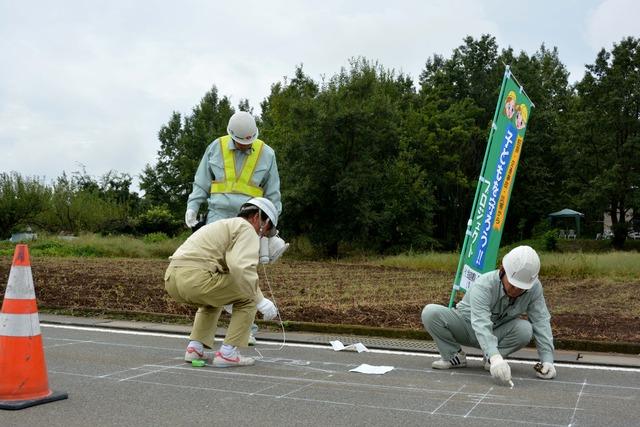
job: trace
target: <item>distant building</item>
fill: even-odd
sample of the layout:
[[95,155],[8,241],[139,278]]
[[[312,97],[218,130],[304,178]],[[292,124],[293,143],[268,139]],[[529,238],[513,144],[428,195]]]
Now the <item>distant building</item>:
[[10,239],[9,238],[10,242],[15,243],[29,241],[36,240],[37,238],[37,233],[29,232],[20,232],[18,233],[13,233]]
[[[611,217],[608,211],[605,211],[603,221],[603,232],[605,236],[613,234]],[[634,228],[634,213],[633,209],[629,209],[625,216],[625,222],[630,223],[630,228]]]

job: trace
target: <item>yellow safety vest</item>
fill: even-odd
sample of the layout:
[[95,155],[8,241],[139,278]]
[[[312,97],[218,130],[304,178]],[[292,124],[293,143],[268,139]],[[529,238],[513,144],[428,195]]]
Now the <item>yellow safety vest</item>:
[[260,156],[264,142],[256,138],[252,145],[252,152],[247,156],[240,175],[236,178],[236,170],[233,150],[228,149],[231,136],[227,135],[220,138],[220,145],[224,167],[225,178],[221,180],[213,180],[211,186],[211,193],[238,193],[247,195],[253,197],[262,197],[264,193],[263,189],[253,183],[251,179]]

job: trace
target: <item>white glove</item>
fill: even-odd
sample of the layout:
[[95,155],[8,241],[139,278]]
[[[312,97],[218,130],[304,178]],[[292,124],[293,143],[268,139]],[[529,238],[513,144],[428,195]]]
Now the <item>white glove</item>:
[[289,247],[289,243],[286,243],[283,239],[276,235],[276,236],[269,238],[269,255],[270,259],[269,263],[272,264],[276,262],[284,253]]
[[228,314],[232,314],[232,312],[233,304],[227,304],[229,305],[224,305],[223,308]]
[[272,301],[264,297],[257,305],[257,309],[263,316],[263,320],[271,320],[277,317],[278,312],[276,307]]
[[187,209],[186,213],[185,214],[185,223],[190,229],[198,224],[197,216],[197,212],[191,209]]
[[537,377],[544,379],[552,379],[556,377],[556,371],[553,363],[547,362],[543,362],[541,363],[537,363],[534,367]]
[[492,377],[500,380],[505,383],[508,383],[511,379],[511,372],[510,367],[500,354],[496,354],[490,358],[490,372]]

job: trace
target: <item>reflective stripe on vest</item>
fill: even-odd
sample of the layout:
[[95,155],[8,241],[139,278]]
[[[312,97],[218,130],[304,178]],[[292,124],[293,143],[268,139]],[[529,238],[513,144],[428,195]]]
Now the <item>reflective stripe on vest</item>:
[[228,147],[231,136],[227,135],[220,138],[220,147],[224,165],[225,179],[212,181],[210,193],[238,193],[247,195],[253,197],[262,197],[264,193],[263,189],[253,183],[252,178],[256,166],[261,154],[264,143],[257,138],[252,145],[252,152],[248,155],[246,159],[239,177],[236,177],[236,170],[235,165],[234,152]]

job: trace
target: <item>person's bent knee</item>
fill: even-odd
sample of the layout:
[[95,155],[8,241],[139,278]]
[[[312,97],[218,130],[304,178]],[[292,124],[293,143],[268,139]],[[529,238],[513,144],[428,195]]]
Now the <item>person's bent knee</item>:
[[207,314],[209,315],[216,314],[217,310],[219,310],[219,308],[211,306],[199,306],[197,312],[198,312],[202,314]]
[[165,290],[171,298],[180,303],[186,303],[186,302],[179,293],[176,281],[175,282],[175,277],[171,276],[167,276],[165,280]]
[[421,315],[423,325],[424,325],[425,329],[429,330],[430,326],[437,322],[441,318],[441,314],[444,309],[449,310],[445,307],[437,304],[427,304],[424,308]]
[[533,331],[531,323],[529,321],[522,319],[517,319],[514,328],[517,332],[517,336],[520,340],[519,344],[524,347],[530,343],[533,337]]
[[240,299],[242,300],[237,300],[233,302],[232,303],[234,311],[236,308],[241,309],[252,309],[250,308],[256,309],[257,305],[254,299]]

